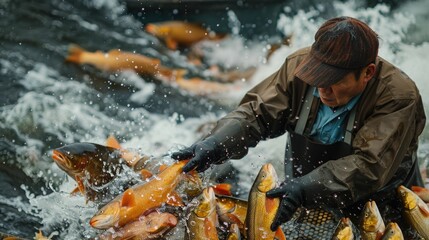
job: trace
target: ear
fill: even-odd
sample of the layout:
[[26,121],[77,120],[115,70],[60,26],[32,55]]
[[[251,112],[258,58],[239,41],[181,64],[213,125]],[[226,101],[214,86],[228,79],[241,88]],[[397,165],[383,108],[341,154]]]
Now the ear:
[[368,82],[374,77],[376,69],[376,65],[373,63],[369,64],[364,70],[364,74],[363,72],[364,75],[363,78],[364,82]]

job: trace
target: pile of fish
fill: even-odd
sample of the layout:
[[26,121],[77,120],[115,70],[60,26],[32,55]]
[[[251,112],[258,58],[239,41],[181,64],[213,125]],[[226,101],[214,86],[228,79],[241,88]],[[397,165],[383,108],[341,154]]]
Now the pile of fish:
[[[410,189],[404,186],[399,186],[397,192],[403,204],[403,214],[411,228],[415,230],[420,237],[419,239],[429,239],[429,208],[427,204],[429,201],[429,190],[422,187],[414,186]],[[402,230],[396,222],[389,222],[386,227],[375,201],[370,201],[366,203],[359,228],[360,238],[364,240],[401,240],[405,239]],[[342,218],[339,223],[334,233],[333,240],[349,240],[358,239],[358,236],[354,234],[354,227],[349,218]]]
[[[93,201],[102,206],[89,222],[92,227],[101,231],[95,239],[145,239],[177,237],[177,231],[170,231],[181,223],[184,239],[286,239],[282,229],[272,232],[270,227],[280,203],[279,198],[267,198],[265,193],[276,187],[279,181],[273,166],[269,163],[262,166],[251,188],[247,199],[241,199],[231,196],[231,185],[207,182],[203,183],[201,176],[195,172],[183,173],[182,169],[187,161],[173,161],[168,165],[146,156],[122,148],[114,138],[109,138],[105,145],[90,143],[74,143],[53,150],[53,158],[57,165],[75,180],[78,186],[72,194],[82,193],[88,201]],[[340,220],[333,236],[327,236],[327,239],[359,239],[358,235],[363,239],[404,239],[398,224],[391,222],[385,225],[375,202],[370,200],[365,207],[358,234],[350,220],[346,217]],[[411,190],[401,186],[398,191],[404,203],[405,210],[404,214],[414,229],[425,239],[429,239],[428,207],[422,199],[429,200],[429,190],[415,187]],[[112,191],[112,182],[118,181],[117,176],[129,168],[135,173],[129,180],[120,182],[123,186]]]
[[[150,157],[133,154],[129,151],[123,149],[116,143],[110,139],[103,145],[92,143],[74,143],[53,150],[53,158],[57,165],[76,181],[78,186],[73,194],[80,192],[86,196],[87,201],[93,201],[103,205],[91,219],[89,223],[93,228],[104,230],[97,238],[102,239],[148,239],[168,236],[168,232],[175,227],[181,221],[185,222],[186,230],[184,234],[186,239],[238,239],[243,238],[252,239],[273,238],[286,239],[280,228],[275,232],[270,231],[270,226],[279,205],[279,200],[266,198],[265,193],[276,186],[278,181],[276,172],[271,164],[267,164],[262,167],[256,179],[250,192],[248,201],[232,197],[229,184],[204,184],[196,171],[186,174],[181,171],[187,161],[178,161],[169,165],[159,164],[156,168],[154,164],[150,165]],[[126,182],[123,186],[125,190],[113,198],[109,195],[111,183],[126,168],[132,168],[137,174],[141,173],[141,179]]]

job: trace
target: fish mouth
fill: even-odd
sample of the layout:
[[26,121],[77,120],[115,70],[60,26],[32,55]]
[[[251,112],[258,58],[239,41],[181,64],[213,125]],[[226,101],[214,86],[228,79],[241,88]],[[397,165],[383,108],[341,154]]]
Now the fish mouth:
[[93,228],[102,229],[107,229],[113,226],[118,222],[120,218],[119,213],[120,209],[120,205],[118,201],[111,206],[107,209],[103,209],[98,213],[90,219],[90,224]]
[[53,158],[55,162],[56,162],[60,165],[66,167],[70,166],[69,165],[69,161],[67,159],[61,152],[57,150],[53,150],[52,158]]

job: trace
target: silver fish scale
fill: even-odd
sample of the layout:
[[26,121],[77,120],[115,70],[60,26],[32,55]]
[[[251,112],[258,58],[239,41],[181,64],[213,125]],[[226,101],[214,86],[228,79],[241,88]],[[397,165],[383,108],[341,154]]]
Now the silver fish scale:
[[281,226],[288,240],[312,240],[331,239],[334,232],[338,223],[333,214],[325,210],[320,208],[316,209],[306,209],[300,208],[295,213],[291,220]]

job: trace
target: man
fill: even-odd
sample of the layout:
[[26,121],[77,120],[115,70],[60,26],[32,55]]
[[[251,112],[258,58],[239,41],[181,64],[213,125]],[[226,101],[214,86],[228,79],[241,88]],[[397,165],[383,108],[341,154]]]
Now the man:
[[322,25],[315,35],[315,41],[311,47],[300,50],[287,57],[282,67],[247,93],[242,100],[238,108],[219,120],[211,134],[191,146],[173,154],[172,158],[180,159],[192,158],[184,168],[184,172],[194,169],[202,172],[212,164],[219,164],[230,158],[240,158],[247,154],[248,148],[256,145],[260,140],[277,137],[287,132],[290,136],[290,140],[286,147],[285,165],[286,181],[281,186],[267,193],[267,197],[281,197],[281,204],[271,228],[276,229],[280,224],[289,220],[299,206],[310,207],[322,206],[339,209],[346,215],[360,214],[363,204],[370,199],[376,200],[377,204],[389,204],[392,199],[399,199],[393,194],[399,185],[423,185],[416,157],[418,138],[425,126],[425,115],[420,94],[413,81],[403,72],[382,58],[377,56],[379,43],[377,34],[364,23],[356,19],[348,17],[340,17],[329,20]]

